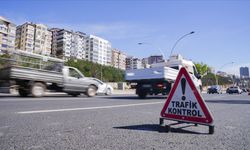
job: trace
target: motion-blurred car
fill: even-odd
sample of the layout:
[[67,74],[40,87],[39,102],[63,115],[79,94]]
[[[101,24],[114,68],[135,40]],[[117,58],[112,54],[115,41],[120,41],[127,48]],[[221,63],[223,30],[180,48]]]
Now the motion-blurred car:
[[218,94],[222,94],[222,90],[220,86],[218,85],[214,85],[210,87],[209,87],[207,91],[208,94],[212,94],[217,93]]
[[226,92],[229,94],[231,94],[235,93],[240,94],[244,92],[237,86],[232,86],[228,88]]
[[98,82],[99,83],[98,87],[97,94],[101,94],[110,95],[113,93],[113,88],[108,84],[107,84],[100,80],[96,78],[91,78],[94,80]]

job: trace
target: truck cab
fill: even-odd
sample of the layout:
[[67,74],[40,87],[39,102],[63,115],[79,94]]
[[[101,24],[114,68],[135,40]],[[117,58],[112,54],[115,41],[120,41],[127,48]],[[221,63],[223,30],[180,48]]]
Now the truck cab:
[[202,86],[201,77],[197,70],[195,65],[191,60],[187,60],[182,57],[182,56],[178,54],[176,55],[172,55],[168,61],[167,62],[166,66],[179,70],[183,67],[185,67],[185,68],[189,73],[195,85],[200,92],[202,91]]
[[[73,67],[65,66],[64,67],[62,71],[63,71],[64,86],[63,91],[64,91],[73,96],[76,96],[81,93],[85,93],[89,96],[95,96],[96,92],[98,88],[98,84],[100,84],[91,78],[87,77],[86,77],[77,69]],[[91,88],[91,89],[88,88],[92,87]]]
[[140,69],[132,70],[127,70],[125,76],[126,81],[131,83],[136,84],[136,94],[141,98],[145,98],[148,94],[151,95],[156,95],[160,94],[165,95],[169,93],[172,87],[172,86],[175,81],[180,69],[183,67],[185,67],[189,73],[195,85],[200,92],[202,90],[201,77],[198,73],[196,68],[194,64],[191,60],[187,60],[185,59],[180,55],[172,55],[167,61],[159,63],[152,64],[149,68]]

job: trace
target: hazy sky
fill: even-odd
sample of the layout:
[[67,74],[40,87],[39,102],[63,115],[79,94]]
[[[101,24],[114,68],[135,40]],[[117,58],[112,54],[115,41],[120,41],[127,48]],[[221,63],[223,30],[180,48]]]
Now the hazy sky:
[[[110,41],[113,47],[121,50],[130,55],[141,58],[156,54],[160,54],[160,49],[167,58],[173,46],[177,39],[183,35],[195,30],[195,34],[190,35],[179,42],[173,52],[183,55],[186,58],[191,59],[196,62],[203,62],[215,68],[216,72],[218,69],[235,74],[239,74],[239,66],[250,66],[250,1],[244,0],[184,0],[125,0],[44,0],[2,0],[1,5],[0,14],[18,25],[28,21],[36,23],[41,23],[46,24],[50,27],[54,27],[65,28],[71,30],[84,32],[88,34],[94,34]],[[138,45],[137,42],[144,42],[149,43],[144,45]],[[233,64],[223,65],[230,62],[236,62]]]

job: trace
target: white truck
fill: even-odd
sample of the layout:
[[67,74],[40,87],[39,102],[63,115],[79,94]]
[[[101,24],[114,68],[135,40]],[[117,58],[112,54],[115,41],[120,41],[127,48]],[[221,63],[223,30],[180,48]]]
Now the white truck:
[[14,50],[14,51],[7,55],[1,53],[0,60],[0,90],[8,92],[10,88],[14,88],[18,90],[20,96],[25,97],[31,95],[34,97],[41,97],[45,94],[46,90],[57,92],[65,92],[73,96],[77,96],[83,93],[90,97],[95,96],[98,89],[99,83],[91,78],[86,77],[77,69],[73,67],[64,66],[64,60],[59,59],[25,52],[23,51]]
[[185,67],[190,74],[198,90],[200,91],[202,90],[201,77],[198,73],[194,64],[192,61],[184,59],[181,55],[173,55],[165,62],[153,64],[148,68],[131,70],[127,70],[125,74],[125,80],[136,86],[136,94],[141,98],[145,98],[148,94],[151,95],[159,95],[157,94],[167,95],[170,91],[174,82],[175,82],[176,78],[181,67]]

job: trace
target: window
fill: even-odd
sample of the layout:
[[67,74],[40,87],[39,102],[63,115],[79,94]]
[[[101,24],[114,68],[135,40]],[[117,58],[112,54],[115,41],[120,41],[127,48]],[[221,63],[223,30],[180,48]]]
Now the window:
[[71,68],[69,68],[69,75],[70,77],[81,78],[82,77],[75,69]]
[[197,70],[195,66],[193,66],[193,69],[195,77],[200,78],[200,75]]

